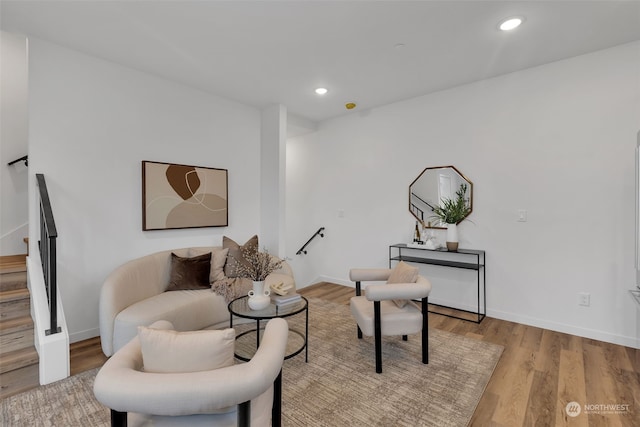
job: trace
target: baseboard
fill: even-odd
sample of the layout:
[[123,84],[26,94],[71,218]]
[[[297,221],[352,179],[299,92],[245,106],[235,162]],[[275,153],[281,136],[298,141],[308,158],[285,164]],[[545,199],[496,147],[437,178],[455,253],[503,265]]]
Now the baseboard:
[[[430,297],[428,302],[430,303],[443,306],[449,308],[468,311],[474,313],[478,311],[478,305],[472,305],[462,304],[457,301],[451,301]],[[480,310],[482,311],[483,307],[481,305]]]
[[521,315],[513,313],[487,309],[487,316],[490,317],[540,328],[587,338],[620,345],[633,348],[640,349],[640,344],[637,338],[613,334],[603,331],[577,327],[561,323]]
[[[597,340],[616,344],[634,348],[640,348],[640,344],[637,338],[613,334],[607,332],[591,329],[577,327],[570,325],[522,315],[514,313],[495,310],[487,308],[486,316],[503,320],[554,331]],[[473,312],[477,311],[477,305],[468,305],[455,302],[430,298],[429,303],[439,304],[444,306],[453,307]]]
[[353,288],[355,288],[355,283],[348,280],[341,279],[333,277],[322,275],[321,275],[312,281],[311,281],[309,285],[321,282],[327,282],[341,285]]
[[69,334],[69,341],[70,343],[74,343],[92,338],[93,338],[100,335],[99,330],[99,328],[93,328],[91,329],[90,329]]

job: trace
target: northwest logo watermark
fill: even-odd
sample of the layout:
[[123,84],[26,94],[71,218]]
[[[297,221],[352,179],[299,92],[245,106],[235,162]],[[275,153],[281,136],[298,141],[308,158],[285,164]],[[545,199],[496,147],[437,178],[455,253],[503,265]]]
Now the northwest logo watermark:
[[576,417],[582,413],[587,415],[592,414],[605,415],[626,414],[630,414],[630,405],[617,403],[609,404],[587,404],[581,405],[577,402],[573,401],[567,404],[565,408],[566,414],[571,417]]
[[578,416],[581,412],[581,406],[579,403],[575,402],[571,401],[573,402],[570,402],[566,405],[565,410],[568,416],[573,417],[574,417]]

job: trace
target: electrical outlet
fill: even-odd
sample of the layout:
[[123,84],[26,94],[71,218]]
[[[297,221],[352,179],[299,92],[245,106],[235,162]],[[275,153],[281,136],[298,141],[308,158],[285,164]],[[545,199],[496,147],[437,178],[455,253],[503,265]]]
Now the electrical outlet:
[[520,222],[526,222],[527,220],[527,211],[525,210],[518,210],[518,217],[517,221]]
[[344,218],[345,213],[344,210],[341,209],[337,211],[337,217],[340,218]]
[[578,304],[582,306],[590,306],[590,294],[588,293],[579,293]]

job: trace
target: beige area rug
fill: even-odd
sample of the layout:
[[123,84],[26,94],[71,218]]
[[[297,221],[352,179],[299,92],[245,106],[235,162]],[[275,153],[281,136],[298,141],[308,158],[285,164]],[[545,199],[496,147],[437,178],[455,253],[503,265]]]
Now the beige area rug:
[[[366,337],[362,340],[357,340],[355,324],[349,312],[349,307],[317,299],[310,299],[309,342],[309,363],[304,363],[304,352],[285,362],[283,372],[283,423],[284,427],[301,426],[335,427],[368,426],[467,426],[503,350],[502,347],[434,329],[430,330],[430,363],[424,366],[420,361],[420,335],[410,336],[406,343],[399,337],[383,337],[383,374],[375,374],[373,338]],[[109,426],[109,411],[93,399],[92,389],[96,369],[0,401],[0,426]],[[302,316],[290,319],[293,327],[303,326]]]

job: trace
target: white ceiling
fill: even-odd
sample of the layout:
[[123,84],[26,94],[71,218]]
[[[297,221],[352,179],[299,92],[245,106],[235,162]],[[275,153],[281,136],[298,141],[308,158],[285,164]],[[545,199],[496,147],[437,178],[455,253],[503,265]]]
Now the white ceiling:
[[[280,102],[292,113],[317,122],[349,112],[344,107],[345,102],[356,102],[358,111],[506,73],[602,49],[640,39],[640,1],[294,1],[166,1],[34,1],[0,0],[0,29],[45,39],[259,108]],[[506,34],[497,30],[499,20],[514,15],[525,16],[525,23],[518,29]],[[322,98],[314,94],[313,89],[319,86],[329,87],[330,92]]]

